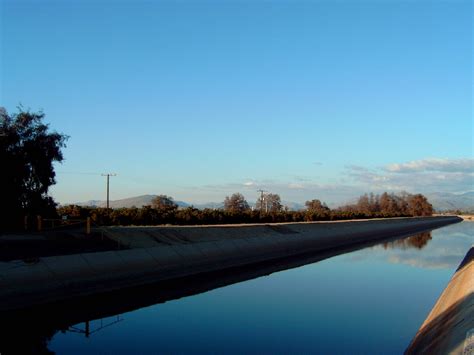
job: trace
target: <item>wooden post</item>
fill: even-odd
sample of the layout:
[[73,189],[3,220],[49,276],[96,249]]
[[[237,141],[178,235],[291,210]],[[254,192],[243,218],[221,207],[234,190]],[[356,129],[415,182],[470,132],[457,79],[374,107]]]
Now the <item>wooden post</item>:
[[26,214],[24,217],[24,228],[26,232],[28,229],[28,217]]
[[87,217],[86,224],[86,233],[88,236],[91,232],[91,218],[89,217]]
[[40,215],[37,215],[37,230],[40,231],[42,230],[42,219]]

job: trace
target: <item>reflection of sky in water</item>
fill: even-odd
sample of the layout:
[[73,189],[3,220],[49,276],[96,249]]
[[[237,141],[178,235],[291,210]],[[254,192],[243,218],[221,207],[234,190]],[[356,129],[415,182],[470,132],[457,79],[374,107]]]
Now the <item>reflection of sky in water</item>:
[[58,333],[51,342],[49,348],[60,353],[293,353],[370,353],[401,354],[425,318],[474,240],[473,225],[466,222],[433,231],[431,239],[423,249],[373,247],[312,264],[214,290],[202,294],[148,307],[121,315],[124,320],[94,334],[88,339],[77,333]]
[[453,270],[457,267],[469,248],[474,244],[474,223],[470,222],[464,222],[457,224],[441,228],[431,232],[432,239],[428,241],[426,245],[419,249],[401,242],[397,241],[365,249],[361,251],[341,256],[344,258],[355,261],[369,259],[374,260],[379,259],[386,260],[391,263],[398,263],[420,268],[437,268]]

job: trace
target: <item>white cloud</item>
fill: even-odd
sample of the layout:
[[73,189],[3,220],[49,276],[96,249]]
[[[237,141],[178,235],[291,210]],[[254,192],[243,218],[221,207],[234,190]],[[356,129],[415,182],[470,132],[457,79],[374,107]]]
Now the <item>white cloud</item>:
[[474,159],[470,158],[458,159],[434,158],[425,159],[403,163],[397,163],[388,165],[385,169],[389,172],[398,173],[402,173],[425,172],[429,171],[438,172],[453,172],[474,173]]
[[366,191],[356,186],[346,185],[337,183],[331,184],[320,184],[313,181],[302,181],[296,178],[290,178],[287,180],[278,181],[269,179],[265,180],[248,179],[241,182],[236,181],[231,183],[189,187],[196,196],[196,200],[202,202],[208,202],[212,198],[217,201],[223,200],[225,196],[238,192],[242,193],[248,201],[254,201],[260,196],[258,190],[262,189],[271,193],[276,193],[280,195],[282,200],[300,203],[313,199],[319,199],[325,202],[332,207],[340,205],[361,195]]
[[474,159],[467,158],[463,159],[443,159],[431,158],[405,163],[398,163],[392,164],[380,169],[368,169],[364,167],[356,166],[346,166],[347,174],[354,179],[355,182],[367,186],[371,191],[384,190],[418,192],[424,193],[429,192],[458,192],[474,190]]
[[[318,199],[327,203],[331,208],[339,205],[353,201],[362,194],[370,192],[379,193],[384,191],[393,192],[406,191],[412,193],[420,193],[447,192],[456,193],[474,190],[474,172],[458,171],[447,171],[435,170],[433,161],[443,161],[442,167],[446,170],[449,165],[453,170],[456,165],[460,171],[470,164],[458,162],[472,161],[472,159],[453,159],[454,163],[445,159],[426,159],[419,162],[431,162],[430,169],[399,172],[407,163],[392,164],[388,166],[398,166],[397,171],[390,170],[386,167],[370,168],[364,166],[350,165],[338,176],[334,176],[332,183],[320,183],[317,176],[285,175],[280,180],[272,179],[256,179],[252,177],[247,177],[243,179],[221,184],[193,186],[188,186],[185,193],[181,199],[189,199],[193,202],[223,201],[224,197],[236,192],[242,193],[248,201],[255,201],[259,195],[258,189],[279,194],[282,200],[301,203],[313,199]],[[413,164],[421,167],[421,163]]]

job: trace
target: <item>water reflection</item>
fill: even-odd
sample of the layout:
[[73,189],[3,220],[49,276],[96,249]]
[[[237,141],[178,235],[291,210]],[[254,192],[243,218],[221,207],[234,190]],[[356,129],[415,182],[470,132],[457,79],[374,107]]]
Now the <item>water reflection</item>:
[[[31,353],[52,354],[47,345],[57,333],[75,332],[90,335],[90,324],[104,318],[177,299],[194,295],[225,286],[253,279],[280,271],[295,268],[327,259],[334,256],[373,246],[380,242],[367,242],[317,253],[311,253],[269,262],[261,262],[244,267],[240,267],[173,280],[160,282],[156,284],[122,290],[58,303],[15,312],[6,312],[0,315],[0,354],[16,353],[27,354]],[[17,342],[20,333],[23,341]]]
[[399,239],[379,244],[369,249],[363,250],[357,253],[347,255],[346,258],[354,262],[370,259],[383,261],[395,264],[402,264],[417,268],[434,269],[455,269],[458,265],[474,242],[474,223],[470,222],[463,222],[456,224],[440,228],[433,231],[420,233],[407,238]]
[[124,320],[121,315],[117,315],[110,320],[106,318],[102,318],[98,320],[89,321],[89,320],[83,323],[83,327],[81,329],[80,325],[76,325],[70,326],[67,330],[62,332],[64,333],[68,332],[73,333],[83,334],[87,338],[97,333],[106,328],[114,325]]
[[[67,344],[85,345],[72,337],[80,335],[86,338],[93,334],[97,337],[108,339],[113,335],[112,341],[122,342],[123,329],[132,329],[133,337],[128,339],[134,343],[148,341],[141,338],[141,331],[158,320],[145,318],[138,324],[129,324],[123,320],[134,316],[138,309],[177,299],[199,294],[207,291],[281,271],[324,260],[340,254],[330,262],[311,266],[314,270],[319,270],[325,277],[318,282],[334,279],[338,280],[347,271],[341,271],[341,261],[362,261],[367,260],[392,264],[406,264],[418,267],[425,267],[428,260],[436,264],[457,266],[467,250],[466,245],[472,243],[472,235],[466,227],[460,228],[455,225],[432,232],[422,233],[413,236],[393,238],[382,243],[368,243],[330,250],[323,253],[313,253],[292,258],[210,273],[117,292],[73,300],[65,302],[7,314],[0,314],[0,354],[15,353],[52,353],[48,348],[52,339],[68,339]],[[312,283],[317,290],[315,294],[321,297],[333,284],[321,285],[313,278],[308,278],[304,287]],[[238,306],[250,319],[261,317],[256,309],[254,313],[247,308],[252,305],[241,301]],[[288,299],[288,304],[280,304],[277,312],[284,312],[287,307],[294,309],[297,304],[305,304],[301,299]],[[279,287],[292,289],[286,278],[280,276],[276,283]],[[262,286],[256,292],[256,300],[269,291],[269,287]],[[303,268],[292,271],[299,277],[304,278],[309,268]],[[335,292],[344,294],[344,287],[351,286],[346,281],[345,286],[334,285]],[[108,340],[102,340],[96,351],[105,352]],[[181,304],[179,311],[183,313],[186,321],[185,309],[193,313],[193,308],[189,309]],[[233,320],[224,318],[221,325],[231,326]],[[366,272],[374,272],[377,277],[378,269],[371,266]],[[369,287],[382,289],[377,278],[377,285],[369,283]],[[309,318],[300,320],[314,326],[314,321]],[[334,323],[338,322],[335,308],[330,316],[335,318]],[[183,337],[191,336],[191,343],[193,337],[184,330]],[[127,312],[132,312],[125,316],[115,316]],[[213,303],[210,307],[219,308],[218,304]],[[448,263],[442,257],[452,258]],[[154,318],[147,308],[148,317]],[[150,308],[163,308],[164,304]],[[320,298],[317,302],[322,304],[324,299]],[[328,296],[329,301],[337,296]],[[264,302],[273,302],[270,297]],[[224,298],[223,304],[230,300]]]
[[411,248],[419,249],[423,249],[428,243],[432,239],[431,232],[424,232],[417,234],[410,237],[389,242],[382,243],[383,249],[391,249],[396,248],[404,250]]

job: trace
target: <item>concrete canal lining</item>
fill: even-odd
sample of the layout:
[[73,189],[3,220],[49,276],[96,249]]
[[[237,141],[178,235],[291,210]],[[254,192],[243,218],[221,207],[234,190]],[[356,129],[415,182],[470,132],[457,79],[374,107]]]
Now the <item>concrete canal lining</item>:
[[113,227],[106,230],[107,236],[129,246],[132,249],[41,258],[32,264],[20,260],[0,263],[0,311],[12,310],[42,304],[156,282],[248,265],[291,257],[310,252],[315,252],[403,235],[425,231],[460,221],[458,217],[422,217],[338,222],[196,227]]
[[405,354],[474,354],[474,245],[467,254],[417,333],[408,348]]

